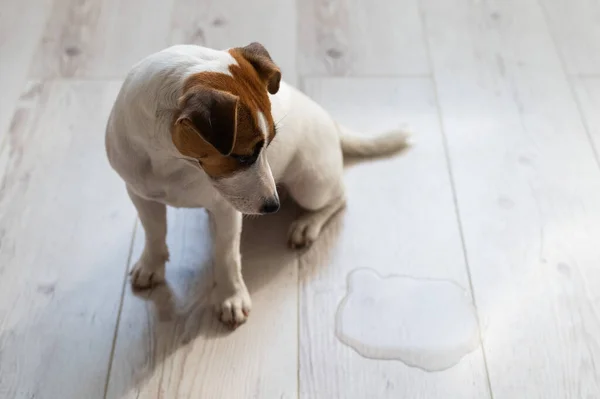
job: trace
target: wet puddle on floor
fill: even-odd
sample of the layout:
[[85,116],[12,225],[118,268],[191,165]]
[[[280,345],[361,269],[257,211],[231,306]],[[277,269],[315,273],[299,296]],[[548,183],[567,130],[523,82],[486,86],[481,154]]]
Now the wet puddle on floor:
[[336,320],[336,334],[339,340],[366,358],[403,361],[406,365],[420,368],[427,371],[441,371],[456,365],[465,355],[476,349],[479,345],[478,325],[474,307],[468,293],[456,283],[445,280],[423,279],[395,275],[383,277],[371,269],[356,269],[348,275],[348,290],[337,311]]

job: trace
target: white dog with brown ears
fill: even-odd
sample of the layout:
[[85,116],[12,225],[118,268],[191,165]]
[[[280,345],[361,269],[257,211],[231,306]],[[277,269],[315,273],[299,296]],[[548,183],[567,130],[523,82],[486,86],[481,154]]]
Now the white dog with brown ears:
[[293,248],[309,246],[318,236],[326,222],[345,205],[343,178],[343,155],[368,157],[390,154],[407,147],[407,135],[400,131],[369,139],[350,136],[318,105],[303,94],[282,82],[279,70],[262,44],[253,43],[245,47],[219,51],[194,45],[178,45],[151,55],[134,66],[128,75],[115,102],[106,130],[106,148],[110,163],[126,183],[128,192],[138,212],[146,236],[145,247],[132,272],[132,285],[136,288],[147,288],[164,281],[165,264],[168,259],[166,205],[177,207],[204,207],[212,217],[214,236],[215,286],[212,297],[223,322],[234,327],[246,321],[251,308],[251,300],[241,274],[240,241],[243,214],[263,214],[276,212],[280,205],[275,183],[283,185],[295,201],[308,211],[291,225],[288,241]]

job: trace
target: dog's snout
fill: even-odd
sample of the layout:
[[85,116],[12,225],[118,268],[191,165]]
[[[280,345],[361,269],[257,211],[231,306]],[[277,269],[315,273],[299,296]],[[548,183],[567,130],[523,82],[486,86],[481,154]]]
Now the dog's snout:
[[278,199],[279,198],[273,198],[264,202],[261,208],[261,213],[266,214],[274,213],[278,211],[280,207],[280,203]]

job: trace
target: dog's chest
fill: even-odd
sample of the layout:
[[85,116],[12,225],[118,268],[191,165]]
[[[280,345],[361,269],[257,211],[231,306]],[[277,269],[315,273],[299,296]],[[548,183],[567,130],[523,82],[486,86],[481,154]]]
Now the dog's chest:
[[186,161],[178,160],[169,162],[153,161],[151,167],[146,170],[141,179],[136,179],[136,183],[133,184],[137,192],[145,197],[174,207],[189,208],[204,207],[209,205],[213,200],[215,196],[215,191],[205,174],[194,165],[186,163]]

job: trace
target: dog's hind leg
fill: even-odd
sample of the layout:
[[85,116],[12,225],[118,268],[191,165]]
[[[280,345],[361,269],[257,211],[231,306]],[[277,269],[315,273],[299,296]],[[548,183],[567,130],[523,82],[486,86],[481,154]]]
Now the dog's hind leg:
[[145,235],[145,244],[143,252],[131,272],[131,283],[134,288],[139,289],[145,289],[164,282],[165,278],[165,264],[169,257],[166,241],[167,228],[166,211],[166,207],[164,204],[148,200],[139,196],[128,187],[128,192],[131,199],[137,210],[139,218],[144,229]]
[[310,246],[319,236],[323,228],[333,216],[343,208],[346,202],[343,185],[340,181],[323,180],[308,178],[290,183],[288,189],[291,196],[306,212],[291,224],[288,235],[288,244],[291,248],[298,249]]
[[323,228],[332,217],[345,206],[345,197],[339,197],[319,210],[306,212],[291,224],[288,236],[288,245],[294,249],[300,249],[311,245],[319,236]]

